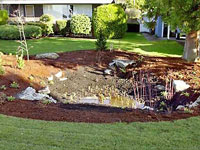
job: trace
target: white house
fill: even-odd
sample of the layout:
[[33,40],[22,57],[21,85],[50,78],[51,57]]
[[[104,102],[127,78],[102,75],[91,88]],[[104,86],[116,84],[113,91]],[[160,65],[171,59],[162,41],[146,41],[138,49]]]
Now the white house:
[[94,9],[100,5],[104,4],[108,4],[113,2],[113,0],[0,0],[0,2],[1,8],[9,10],[8,11],[10,16],[12,16],[13,12],[18,9],[20,10],[22,16],[23,15],[24,16],[26,21],[36,21],[40,19],[38,18],[44,14],[48,14],[54,16],[55,20],[64,19],[70,19],[73,11],[73,14],[84,14],[90,16],[88,17],[92,17],[92,13]]

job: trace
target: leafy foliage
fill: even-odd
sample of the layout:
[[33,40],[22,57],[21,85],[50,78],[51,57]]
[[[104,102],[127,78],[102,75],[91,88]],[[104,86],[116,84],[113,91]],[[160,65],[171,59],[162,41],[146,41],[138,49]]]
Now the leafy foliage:
[[120,5],[114,4],[110,4],[108,5],[104,5],[97,7],[98,8],[94,11],[93,18],[93,25],[95,37],[98,37],[100,31],[102,31],[106,38],[111,38],[116,39],[121,38],[125,35],[127,28],[127,18],[128,18],[124,10]]
[[106,47],[107,42],[106,38],[103,34],[101,30],[100,30],[98,38],[95,44],[96,44],[96,49],[99,50],[104,50],[108,47]]
[[45,28],[44,29],[45,33],[47,36],[54,33],[53,30],[53,23],[54,19],[53,16],[45,14],[40,17],[40,22],[44,24],[45,26],[44,25]]
[[89,17],[85,15],[81,15],[81,14],[79,15],[75,15],[71,18],[70,27],[72,33],[75,34],[83,34],[87,35],[91,33],[91,22]]
[[56,26],[58,30],[58,33],[64,36],[66,35],[67,29],[67,20],[57,20],[56,22]]
[[5,10],[0,10],[0,25],[3,25],[7,23],[8,17],[8,12]]
[[[1,25],[0,28],[0,39],[12,40],[16,40],[20,39],[20,34],[17,26],[13,25]],[[29,25],[25,25],[24,30],[25,30],[25,34],[26,38],[38,38],[42,36],[42,29],[40,27],[36,26]]]

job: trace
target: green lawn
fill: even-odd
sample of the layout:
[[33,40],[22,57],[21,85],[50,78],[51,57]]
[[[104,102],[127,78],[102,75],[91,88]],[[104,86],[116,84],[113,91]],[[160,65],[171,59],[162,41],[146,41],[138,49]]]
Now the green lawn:
[[[142,34],[136,33],[127,33],[123,39],[117,40],[109,40],[108,43],[108,48],[110,47],[111,43],[112,43],[115,49],[119,49],[127,51],[135,52],[146,55],[155,56],[165,56],[180,57],[182,54],[183,50],[183,46],[182,46],[174,41],[169,41],[165,40],[161,41],[147,41]],[[65,38],[61,38],[55,37],[57,38],[45,38],[32,40],[28,40],[28,43],[29,47],[33,47],[30,50],[30,54],[33,55],[40,53],[53,52],[63,52],[79,50],[86,50],[95,49],[95,41],[97,40],[91,39],[79,39]],[[0,40],[0,51],[4,52],[5,53],[15,53],[17,48],[20,44],[15,41],[12,41]]]
[[89,150],[200,150],[200,117],[196,117],[188,119],[171,122],[147,123],[132,123],[128,124],[124,123],[106,124],[97,124],[75,123],[55,122],[51,122],[31,120],[22,119],[0,115],[0,149],[3,150],[77,150],[82,149]]

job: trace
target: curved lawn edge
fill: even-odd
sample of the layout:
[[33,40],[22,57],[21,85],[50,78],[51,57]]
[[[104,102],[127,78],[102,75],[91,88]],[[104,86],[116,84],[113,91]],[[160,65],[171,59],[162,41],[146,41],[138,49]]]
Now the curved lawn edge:
[[200,148],[199,144],[200,140],[198,137],[200,134],[200,117],[195,117],[187,119],[170,122],[146,123],[132,123],[128,124],[124,123],[104,124],[71,123],[61,122],[55,122],[43,121],[24,119],[19,118],[0,115],[0,149],[8,150],[21,150],[21,148],[33,150],[40,149],[47,150],[51,149],[55,150],[74,149],[78,150],[81,149],[109,149],[107,150],[114,149],[139,149],[143,150],[150,149],[160,149],[164,150],[173,149],[191,149],[195,150]]

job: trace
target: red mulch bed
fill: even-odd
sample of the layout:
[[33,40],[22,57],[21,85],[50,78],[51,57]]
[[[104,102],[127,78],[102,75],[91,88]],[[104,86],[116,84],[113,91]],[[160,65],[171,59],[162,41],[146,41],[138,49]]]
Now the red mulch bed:
[[[12,102],[6,102],[0,105],[0,113],[2,114],[19,117],[52,121],[86,122],[99,123],[126,122],[133,122],[138,121],[142,122],[155,121],[169,121],[186,118],[199,115],[200,111],[199,107],[195,108],[193,113],[175,112],[164,114],[147,111],[115,108],[86,105],[60,104],[62,103],[54,104],[42,104],[41,102],[33,101],[26,101],[16,100]],[[120,58],[125,58],[137,60],[140,56],[133,53],[118,51],[108,52],[110,51],[99,53],[95,51],[78,51],[74,52],[70,52],[59,54],[61,56],[56,60],[51,60],[47,59],[37,60],[32,56],[29,62],[26,61],[26,67],[22,70],[16,69],[16,58],[12,56],[3,55],[4,65],[6,72],[4,76],[0,76],[0,85],[5,85],[8,87],[6,91],[1,91],[8,95],[14,95],[19,92],[20,92],[30,85],[37,89],[41,89],[43,86],[41,83],[44,78],[56,73],[60,70],[69,69],[75,70],[79,67],[87,67],[96,68],[104,70],[113,59]],[[165,78],[167,73],[171,72],[174,79],[180,79],[185,81],[191,85],[193,89],[200,90],[200,63],[188,63],[180,58],[145,57],[140,67],[132,68],[136,71],[141,70],[148,70],[157,74],[161,78]],[[20,88],[16,89],[10,88],[9,85],[14,81],[20,84]],[[34,81],[30,80],[30,76],[34,75]]]

